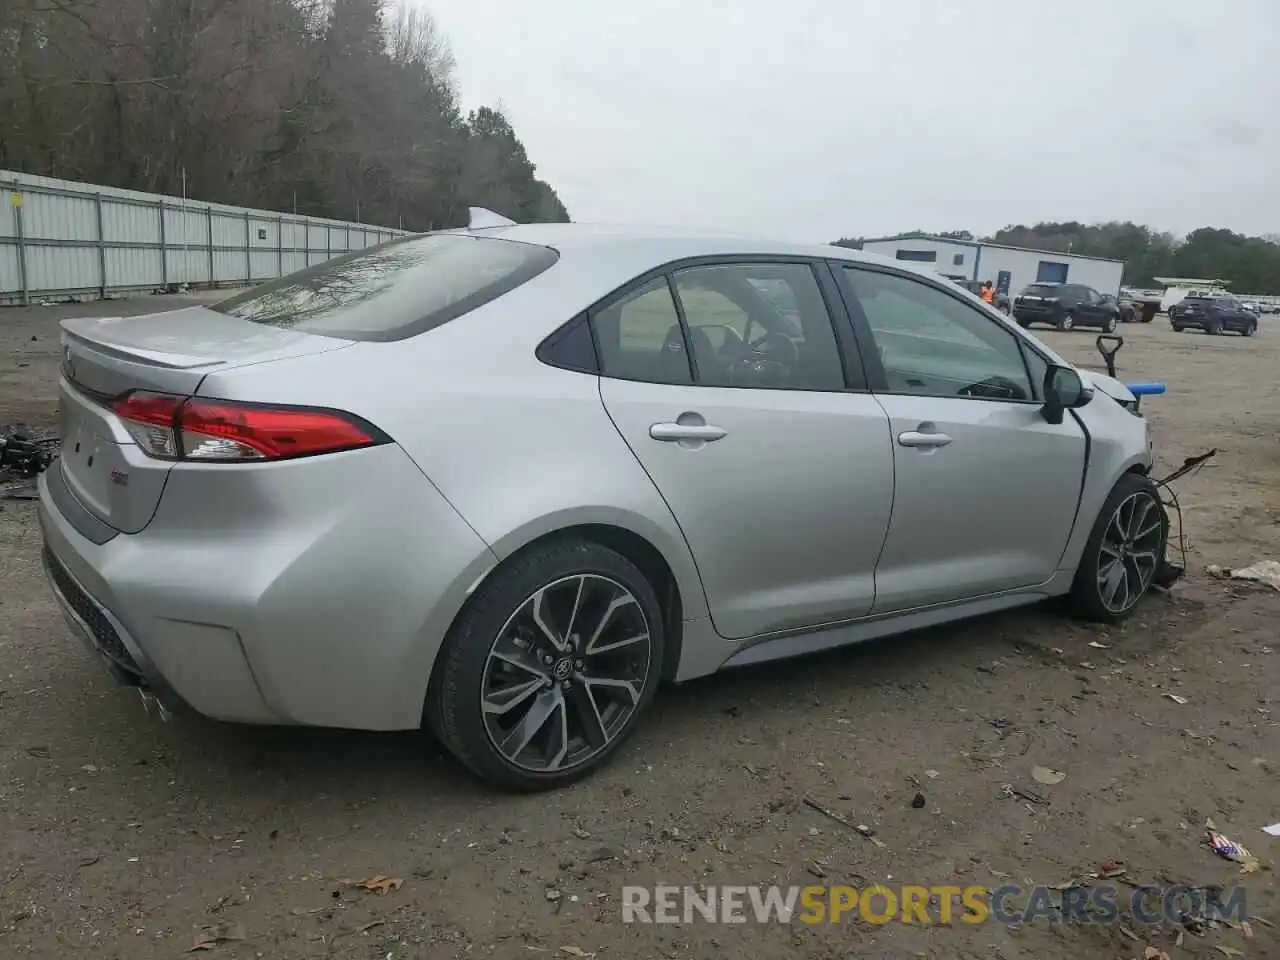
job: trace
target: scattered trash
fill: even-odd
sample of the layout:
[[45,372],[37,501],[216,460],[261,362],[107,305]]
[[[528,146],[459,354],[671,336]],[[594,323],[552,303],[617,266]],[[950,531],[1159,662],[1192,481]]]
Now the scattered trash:
[[1280,561],[1272,560],[1261,560],[1243,568],[1235,569],[1228,568],[1217,565],[1207,565],[1206,572],[1209,576],[1219,579],[1234,579],[1261,583],[1280,590]]
[[190,948],[189,952],[213,949],[218,944],[230,941],[244,941],[247,937],[244,925],[239,923],[220,923],[214,925],[201,928],[195,944]]
[[368,879],[356,881],[350,880],[339,881],[342,885],[350,888],[370,891],[378,895],[384,895],[390,892],[399,890],[403,884],[403,879],[390,877],[382,875],[378,875]]
[[1088,644],[1089,647],[1102,650],[1110,649],[1110,645],[1101,643],[1096,641],[1090,641]]
[[1110,879],[1124,875],[1127,871],[1122,862],[1116,861],[1108,861],[1099,866],[1099,875],[1104,878]]
[[51,756],[49,746],[40,745],[38,746],[32,746],[27,748],[28,755],[35,758],[47,759]]
[[1153,946],[1146,946],[1143,956],[1144,960],[1171,960],[1169,954]]
[[387,922],[381,918],[367,923],[357,928],[357,933],[363,934],[370,930],[385,924]]
[[56,456],[59,442],[56,436],[34,432],[24,425],[16,424],[6,428],[0,428],[0,472],[7,472],[17,477],[30,479],[35,477],[46,469]]
[[925,771],[926,776],[931,779],[937,779],[939,776],[939,772],[936,770],[930,769]]
[[1162,695],[1168,699],[1179,705],[1185,705],[1189,702],[1188,698],[1172,693],[1166,693]]
[[916,793],[911,802],[911,807],[914,809],[921,809],[925,807],[927,802],[925,796],[921,793]]
[[82,868],[91,866],[99,862],[101,858],[99,854],[89,854],[80,858],[78,866]]
[[1243,957],[1246,955],[1243,952],[1235,948],[1222,945],[1215,945],[1215,949],[1227,957]]
[[1280,822],[1262,828],[1263,832],[1274,837],[1280,837]]
[[1205,842],[1209,849],[1221,857],[1240,864],[1242,873],[1251,873],[1257,871],[1260,865],[1257,859],[1242,845],[1232,841],[1224,835],[1218,832],[1214,823],[1211,819],[1207,819],[1205,823],[1206,835]]
[[1038,805],[1049,805],[1049,800],[1037,791],[1030,787],[1005,784],[1002,788],[1001,795],[1007,798],[1017,797]]
[[579,958],[583,958],[583,960],[588,960],[595,957],[595,953],[585,951],[576,946],[561,946],[560,952],[566,955]]
[[1136,942],[1142,943],[1145,942],[1142,938],[1122,924],[1120,924],[1119,927],[1120,932],[1126,937]]
[[885,847],[884,843],[872,835],[873,831],[869,827],[855,824],[845,817],[821,805],[811,798],[806,796],[801,800],[804,804],[845,827],[859,833],[878,847]]
[[824,878],[828,875],[826,870],[819,864],[816,861],[806,864],[805,870],[817,878]]
[[39,499],[38,488],[34,482],[26,482],[17,486],[3,489],[3,499],[17,501],[33,501]]
[[548,888],[545,892],[545,897],[548,902],[557,902],[562,898],[562,894],[559,890],[552,888]]
[[1046,785],[1055,785],[1060,783],[1066,779],[1066,774],[1043,766],[1035,766],[1032,770],[1032,777],[1039,783]]

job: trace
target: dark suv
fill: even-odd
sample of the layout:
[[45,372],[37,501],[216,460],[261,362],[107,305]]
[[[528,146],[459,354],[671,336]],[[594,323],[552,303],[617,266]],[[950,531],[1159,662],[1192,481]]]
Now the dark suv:
[[1230,296],[1188,296],[1168,310],[1173,331],[1179,331],[1192,328],[1199,329],[1215,335],[1228,331],[1237,332],[1245,336],[1252,336],[1256,333],[1258,320],[1257,316],[1245,308],[1241,302]]
[[1119,326],[1122,310],[1113,297],[1106,296],[1085,285],[1069,283],[1034,283],[1025,288],[1013,301],[1013,317],[1024,329],[1035,323],[1048,324],[1065,331],[1078,326],[1097,327],[1110,334]]

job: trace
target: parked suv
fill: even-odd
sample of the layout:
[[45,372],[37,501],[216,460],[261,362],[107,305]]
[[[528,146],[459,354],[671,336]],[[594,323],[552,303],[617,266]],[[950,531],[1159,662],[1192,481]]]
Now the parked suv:
[[1116,329],[1120,321],[1122,311],[1114,298],[1103,295],[1087,285],[1068,283],[1034,283],[1025,288],[1013,301],[1013,317],[1024,329],[1035,323],[1049,324],[1065,331],[1077,326],[1097,327],[1109,333]]
[[1255,335],[1259,318],[1244,307],[1241,301],[1229,296],[1189,296],[1170,308],[1169,313],[1172,329],[1179,332],[1188,329],[1199,329],[1215,335],[1228,331],[1237,332],[1245,336]]

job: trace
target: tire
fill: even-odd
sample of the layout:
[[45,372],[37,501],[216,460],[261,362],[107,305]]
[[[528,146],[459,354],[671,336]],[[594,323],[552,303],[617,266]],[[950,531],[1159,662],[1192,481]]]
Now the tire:
[[1223,331],[1223,326],[1221,321],[1212,321],[1207,328],[1207,332],[1211,335],[1220,335]]
[[[1070,599],[1077,614],[1087,619],[1107,623],[1117,623],[1129,617],[1148,590],[1165,556],[1169,522],[1156,485],[1147,477],[1128,472],[1120,478],[1104,503],[1088,539],[1071,590]],[[1124,571],[1120,581],[1110,574],[1116,563]],[[1146,561],[1148,552],[1151,556],[1149,569]],[[1127,531],[1138,536],[1121,536]]]
[[1116,316],[1109,316],[1103,325],[1103,331],[1106,333],[1112,333],[1117,329],[1118,323]]
[[1182,325],[1174,323],[1175,324],[1171,324],[1172,330],[1179,333],[1184,331],[1186,328]]
[[1021,320],[1016,320],[1016,322],[1021,328],[1025,329],[1029,329],[1031,325],[1029,321]]
[[[665,638],[661,611],[653,586],[627,557],[594,542],[576,539],[548,543],[512,558],[483,583],[449,631],[438,657],[427,699],[426,717],[434,733],[462,764],[488,783],[518,792],[558,788],[585,776],[605,763],[628,738],[653,697],[661,675]],[[592,652],[596,623],[603,621],[603,648]],[[518,730],[540,714],[543,718],[521,742]],[[585,629],[570,633],[571,645],[561,650],[550,638],[563,640],[574,624]],[[589,686],[583,663],[593,675]]]
[[1058,321],[1057,328],[1063,332],[1072,330],[1075,324],[1074,317],[1071,312],[1068,312]]
[[1242,329],[1242,336],[1251,337],[1256,333],[1256,324],[1251,324]]

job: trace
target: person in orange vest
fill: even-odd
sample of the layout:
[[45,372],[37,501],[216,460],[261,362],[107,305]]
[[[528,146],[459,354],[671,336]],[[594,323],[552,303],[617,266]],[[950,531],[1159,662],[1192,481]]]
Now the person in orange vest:
[[990,281],[985,281],[981,289],[981,299],[989,305],[994,306],[995,300],[995,293],[993,285]]

